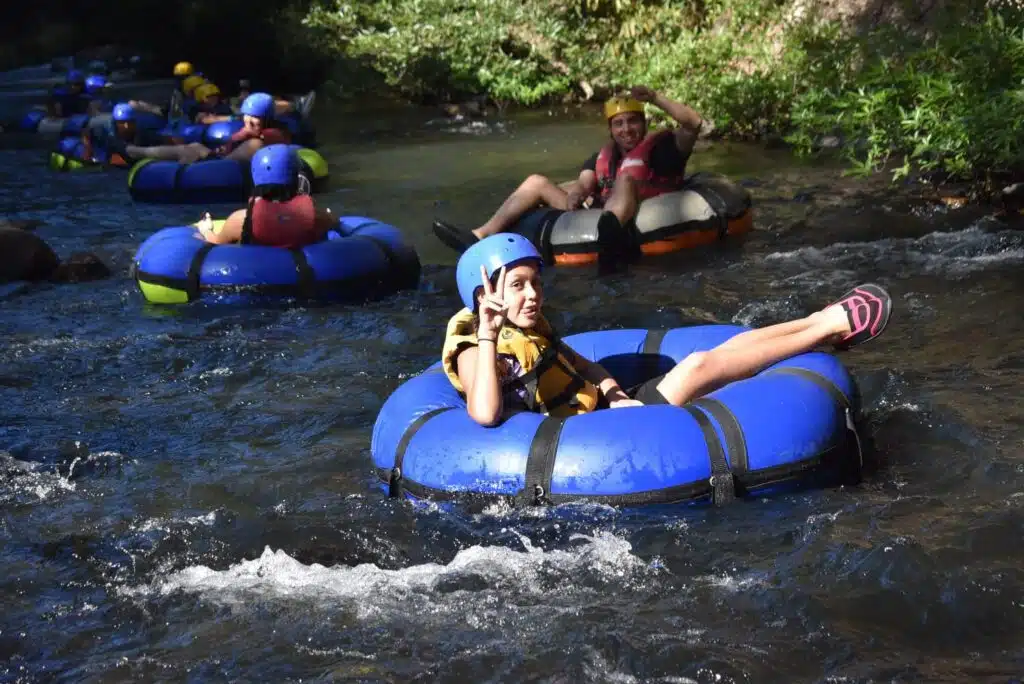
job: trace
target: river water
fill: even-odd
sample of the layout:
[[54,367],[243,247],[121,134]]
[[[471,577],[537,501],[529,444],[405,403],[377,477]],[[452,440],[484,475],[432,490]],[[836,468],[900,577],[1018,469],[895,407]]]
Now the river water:
[[598,278],[592,270],[551,270],[545,275],[551,316],[564,333],[614,327],[673,327],[699,321],[765,324],[808,313],[859,281],[880,281],[896,298],[894,321],[883,338],[843,357],[861,386],[872,450],[863,485],[744,502],[718,509],[621,510],[584,504],[545,509],[462,512],[388,501],[372,483],[368,453],[371,426],[383,401],[402,381],[437,359],[444,321],[457,307],[452,253],[434,241],[428,226],[434,214],[470,224],[481,221],[522,176],[537,170],[565,179],[602,140],[600,126],[580,115],[541,112],[489,127],[438,124],[417,108],[361,113],[320,108],[321,136],[334,188],[321,200],[339,212],[372,216],[399,226],[420,251],[425,273],[420,289],[365,306],[161,307],[146,305],[127,273],[135,247],[161,226],[195,220],[203,208],[132,205],[121,174],[50,174],[39,145],[0,149],[0,215],[42,218],[40,232],[61,254],[92,249],[114,266],[114,278],[89,285],[3,285],[0,360],[0,682],[266,681],[797,682],[1010,682],[1024,672],[1024,476],[1022,415],[1024,235],[973,207],[953,210],[916,198],[913,189],[886,190],[884,180],[848,180],[832,164],[800,164],[784,152],[720,143],[698,151],[691,167],[729,173],[754,193],[756,232],[738,245],[646,261],[624,273]]

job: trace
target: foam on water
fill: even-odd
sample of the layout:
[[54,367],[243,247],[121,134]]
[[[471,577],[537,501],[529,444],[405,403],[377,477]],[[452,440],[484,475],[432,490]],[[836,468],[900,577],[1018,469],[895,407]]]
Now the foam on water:
[[9,485],[0,490],[0,503],[26,502],[26,496],[29,500],[42,501],[49,499],[62,492],[72,492],[76,490],[76,485],[71,479],[71,474],[65,475],[44,470],[40,464],[18,460],[5,452],[0,452],[0,471]]
[[196,593],[215,603],[231,605],[245,604],[254,597],[307,600],[320,606],[329,603],[353,609],[361,618],[383,613],[407,613],[413,608],[433,612],[446,595],[457,594],[453,601],[461,611],[464,607],[466,592],[481,593],[486,603],[492,593],[541,596],[565,594],[570,586],[583,583],[632,587],[639,579],[658,572],[649,563],[632,554],[629,542],[606,531],[592,537],[577,534],[571,539],[577,547],[545,551],[532,545],[529,540],[522,536],[523,552],[499,546],[473,546],[459,551],[448,564],[427,563],[400,569],[384,569],[369,563],[351,567],[301,563],[283,551],[266,548],[258,559],[242,561],[222,571],[203,566],[192,566],[158,579],[151,584],[121,589],[126,596],[164,596],[179,592]]
[[853,269],[858,264],[868,261],[891,264],[901,264],[915,271],[951,277],[957,277],[998,265],[1010,265],[1024,262],[1024,245],[1017,231],[1004,231],[992,232],[984,230],[980,223],[961,231],[930,233],[918,238],[894,238],[862,243],[835,243],[826,247],[803,247],[791,251],[770,253],[763,256],[764,261],[783,261],[810,267],[837,269]]
[[210,527],[214,525],[217,519],[217,511],[211,511],[207,514],[188,517],[180,520],[164,518],[154,518],[148,519],[132,529],[138,532],[145,532],[157,530],[168,532],[175,528],[183,526],[188,527],[196,527],[201,526]]

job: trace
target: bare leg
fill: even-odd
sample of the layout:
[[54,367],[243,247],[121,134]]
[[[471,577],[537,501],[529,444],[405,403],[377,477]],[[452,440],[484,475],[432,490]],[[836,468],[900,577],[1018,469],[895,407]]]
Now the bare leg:
[[192,143],[187,145],[170,145],[150,147],[142,147],[131,145],[124,147],[127,155],[135,159],[149,158],[161,160],[175,161],[184,164],[207,158],[212,152],[200,143]]
[[160,107],[144,101],[136,100],[130,100],[129,105],[134,109],[147,112],[161,116],[163,113]]
[[752,344],[758,344],[779,337],[803,331],[812,326],[818,318],[822,316],[824,312],[816,312],[808,317],[743,332],[731,338],[717,347],[717,349],[735,349]]
[[690,354],[672,369],[657,386],[658,391],[672,404],[678,406],[722,387],[734,381],[750,377],[766,367],[784,359],[812,350],[816,347],[851,331],[846,313],[841,306],[831,306],[822,311],[803,319],[744,333],[709,351]]
[[488,221],[471,232],[480,239],[502,232],[507,229],[526,212],[542,203],[556,209],[567,210],[567,192],[542,175],[535,174],[530,176],[511,194]]
[[637,188],[635,180],[629,176],[623,176],[616,179],[612,192],[608,199],[604,204],[604,209],[614,214],[619,220],[620,224],[624,226],[636,216],[639,204]]
[[256,139],[252,139],[246,141],[239,145],[229,154],[224,158],[238,161],[250,161],[257,151],[263,147],[263,141]]

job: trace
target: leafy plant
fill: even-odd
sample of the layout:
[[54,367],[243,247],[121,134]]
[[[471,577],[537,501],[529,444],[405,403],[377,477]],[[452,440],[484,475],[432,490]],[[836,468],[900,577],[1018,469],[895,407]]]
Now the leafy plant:
[[486,95],[498,102],[532,105],[568,97],[598,98],[634,84],[647,85],[694,106],[726,136],[747,139],[783,135],[802,154],[812,153],[826,136],[837,136],[854,172],[869,173],[888,167],[897,179],[919,171],[966,178],[1024,167],[1024,19],[1013,4],[995,11],[976,1],[957,5],[920,32],[889,24],[861,33],[811,16],[796,21],[783,0],[321,0],[304,19],[319,49],[368,65],[404,97],[424,101]]

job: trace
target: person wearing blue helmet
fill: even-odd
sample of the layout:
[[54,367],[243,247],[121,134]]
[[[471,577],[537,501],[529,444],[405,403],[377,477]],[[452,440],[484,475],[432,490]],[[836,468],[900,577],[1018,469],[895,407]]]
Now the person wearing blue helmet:
[[87,77],[84,82],[84,89],[87,94],[95,96],[97,95],[101,95],[110,84],[104,76],[96,74],[92,74]]
[[226,144],[213,150],[200,143],[191,143],[183,145],[162,145],[147,147],[128,145],[117,151],[124,156],[136,159],[149,158],[174,161],[181,163],[191,163],[214,156],[239,161],[248,162],[258,150],[266,145],[290,143],[290,133],[285,129],[280,129],[274,118],[274,98],[267,93],[253,93],[242,104],[243,118],[243,128],[230,137]]
[[115,105],[112,110],[111,121],[104,125],[88,127],[81,135],[81,145],[77,145],[78,139],[69,138],[62,141],[60,152],[68,157],[68,140],[74,141],[74,158],[95,164],[104,164],[117,167],[127,168],[139,160],[127,154],[125,148],[129,146],[140,146],[160,144],[160,138],[156,132],[138,127],[136,120],[137,112],[127,103],[123,102]]
[[93,116],[102,113],[111,111],[114,105],[109,96],[112,85],[103,75],[93,74],[86,78],[84,89],[86,94],[90,99],[87,109],[88,113]]
[[277,119],[275,98],[268,93],[258,92],[250,95],[243,101],[240,109],[244,126],[229,138],[226,144],[214,151],[218,156],[241,161],[250,160],[256,152],[265,146],[291,143],[291,134]]
[[323,240],[329,230],[337,226],[337,221],[328,209],[318,209],[309,193],[308,179],[300,173],[300,161],[294,149],[290,145],[276,144],[258,150],[250,163],[253,186],[252,195],[246,208],[233,212],[217,231],[208,212],[198,224],[199,234],[205,241],[217,244],[242,243],[287,248],[297,248]]
[[601,364],[588,360],[561,341],[543,315],[542,258],[530,240],[515,234],[502,234],[486,237],[465,250],[456,268],[457,289],[465,306],[448,323],[442,354],[443,371],[465,399],[471,419],[484,426],[496,425],[513,412],[527,410],[563,418],[604,408],[620,408],[660,403],[680,406],[733,382],[753,375],[774,363],[830,343],[844,350],[878,337],[887,325],[892,311],[892,299],[882,286],[862,284],[843,295],[840,300],[807,317],[742,333],[711,350],[691,353],[667,373],[625,391]]
[[[308,118],[315,103],[316,92],[312,90],[303,95],[289,98],[275,97],[275,115],[278,120],[290,116],[296,116],[303,120]],[[237,94],[229,99],[229,104],[234,112],[239,113],[241,104],[253,91],[250,79],[243,78],[238,81]]]
[[86,113],[92,99],[84,90],[86,78],[82,71],[73,69],[68,72],[64,84],[56,86],[51,90],[50,99],[47,105],[47,112],[50,117],[64,117]]

